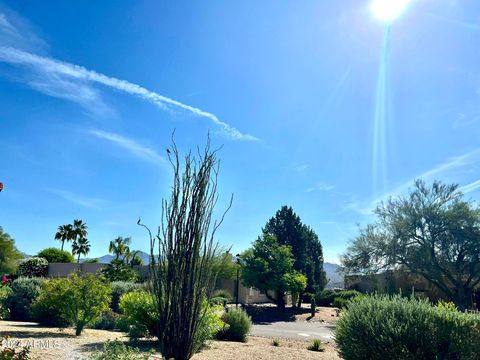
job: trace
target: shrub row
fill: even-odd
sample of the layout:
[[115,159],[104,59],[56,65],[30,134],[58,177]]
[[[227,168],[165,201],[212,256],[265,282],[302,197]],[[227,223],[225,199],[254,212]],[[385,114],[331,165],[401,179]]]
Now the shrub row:
[[459,312],[454,307],[444,306],[433,307],[427,300],[403,298],[397,295],[392,297],[384,295],[366,296],[349,304],[348,308],[338,321],[335,336],[336,341],[343,359],[348,360],[373,359],[414,360],[441,359],[477,359],[480,352],[480,317]]
[[[347,301],[358,296],[363,296],[360,292],[353,290],[346,291],[340,290],[326,289],[316,294],[315,299],[317,306],[334,306],[334,302],[337,298],[337,305],[345,305]],[[342,306],[335,306],[337,307],[344,307]]]

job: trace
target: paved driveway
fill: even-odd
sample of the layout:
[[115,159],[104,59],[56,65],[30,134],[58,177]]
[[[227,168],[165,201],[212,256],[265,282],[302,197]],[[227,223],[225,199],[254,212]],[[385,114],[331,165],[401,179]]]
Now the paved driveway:
[[335,328],[334,325],[318,322],[293,321],[291,322],[276,322],[261,324],[257,324],[253,325],[251,333],[252,335],[257,336],[277,338],[306,339],[312,339],[317,338],[325,341],[333,339],[333,332]]

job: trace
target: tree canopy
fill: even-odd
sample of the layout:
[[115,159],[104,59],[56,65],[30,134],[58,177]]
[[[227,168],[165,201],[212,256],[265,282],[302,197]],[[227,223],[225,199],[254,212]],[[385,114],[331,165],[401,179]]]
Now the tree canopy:
[[[241,255],[242,271],[242,278],[245,285],[254,287],[265,292],[266,296],[272,301],[276,303],[279,308],[285,308],[284,296],[286,292],[301,293],[305,288],[307,284],[307,280],[305,276],[293,268],[294,260],[290,246],[280,244],[275,236],[270,234],[265,234],[256,240],[251,248],[247,250]],[[275,297],[268,293],[269,290],[275,292]]]
[[0,274],[9,274],[15,272],[19,264],[19,260],[20,260],[24,257],[16,247],[14,239],[12,239],[8,233],[4,232],[3,228],[0,226]]
[[325,273],[323,267],[323,251],[322,246],[316,233],[308,226],[303,224],[299,216],[295,213],[291,207],[283,206],[266,224],[263,229],[263,233],[274,234],[280,244],[290,246],[294,260],[293,268],[307,276],[307,284],[306,291],[314,293],[323,289],[327,282]]
[[402,268],[422,276],[441,290],[445,295],[462,309],[469,305],[474,288],[480,283],[480,210],[470,202],[465,200],[457,185],[447,185],[436,181],[430,186],[418,179],[408,195],[390,199],[380,204],[375,211],[378,221],[361,230],[360,235],[351,243],[341,261],[348,272],[377,272],[383,269]]

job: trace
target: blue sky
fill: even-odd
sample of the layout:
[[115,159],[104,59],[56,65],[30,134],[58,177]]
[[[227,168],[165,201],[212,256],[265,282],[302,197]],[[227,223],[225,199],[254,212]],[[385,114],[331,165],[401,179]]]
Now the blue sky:
[[160,200],[168,194],[172,174],[164,158],[173,128],[181,151],[203,144],[210,129],[215,145],[223,144],[219,211],[234,193],[234,203],[217,237],[223,245],[233,245],[234,252],[243,250],[257,237],[266,221],[283,205],[291,205],[305,223],[313,227],[321,239],[327,261],[337,262],[349,239],[356,235],[358,226],[372,221],[371,210],[377,201],[406,191],[415,178],[459,183],[468,197],[474,200],[480,196],[480,64],[480,2],[472,0],[412,0],[403,15],[391,24],[387,40],[385,34],[386,25],[371,15],[370,1],[356,0],[334,1],[122,1],[89,1],[38,1],[0,2],[0,180],[6,185],[0,196],[0,225],[15,238],[19,249],[32,255],[44,247],[59,245],[52,239],[57,227],[79,217],[88,224],[92,250],[90,256],[105,255],[109,241],[117,236],[133,236],[133,247],[147,251],[147,236],[135,223],[139,216],[153,228],[160,223]]

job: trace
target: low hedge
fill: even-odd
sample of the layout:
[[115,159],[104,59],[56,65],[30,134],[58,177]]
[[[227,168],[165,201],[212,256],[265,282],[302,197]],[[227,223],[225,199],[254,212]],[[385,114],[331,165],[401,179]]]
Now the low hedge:
[[315,295],[316,306],[326,306],[324,307],[334,306],[334,301],[339,298],[338,303],[345,304],[349,300],[362,295],[360,292],[353,290],[338,290],[328,289],[320,292]]
[[433,306],[426,300],[403,298],[397,295],[390,297],[386,295],[373,295],[364,297],[350,304],[337,323],[335,338],[341,357],[346,360],[357,360],[366,359],[377,360],[390,359],[394,360],[467,359],[477,359],[480,352],[480,316],[466,314],[451,308]]

